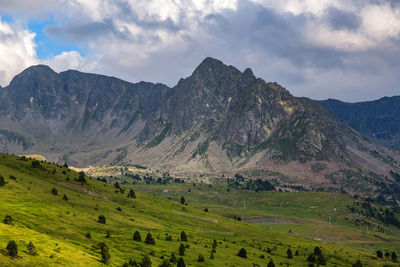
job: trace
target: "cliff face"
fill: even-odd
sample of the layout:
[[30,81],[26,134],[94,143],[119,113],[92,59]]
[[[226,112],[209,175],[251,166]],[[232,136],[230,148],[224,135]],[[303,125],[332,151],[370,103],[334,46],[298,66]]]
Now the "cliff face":
[[[109,164],[138,164],[182,174],[201,174],[216,175],[243,172],[250,176],[278,179],[286,183],[325,188],[339,188],[345,185],[348,191],[376,190],[380,184],[398,184],[390,177],[390,171],[397,172],[399,159],[398,154],[369,140],[341,122],[318,102],[308,99],[295,98],[287,90],[276,83],[268,83],[254,76],[250,68],[242,72],[213,58],[206,58],[196,69],[191,76],[180,80],[173,89],[164,85],[142,82],[133,84],[115,78],[72,71],[56,73],[47,66],[35,66],[27,69],[13,79],[9,86],[0,89],[0,151],[12,153],[27,153],[42,154],[52,161],[64,161],[77,166]],[[343,170],[350,170],[372,181],[364,182],[359,179],[354,183],[343,179]]]

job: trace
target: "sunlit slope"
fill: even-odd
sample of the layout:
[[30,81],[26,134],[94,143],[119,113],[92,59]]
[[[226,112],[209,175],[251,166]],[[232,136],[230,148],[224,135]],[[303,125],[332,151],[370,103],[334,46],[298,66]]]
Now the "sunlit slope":
[[[102,266],[99,243],[104,241],[110,249],[110,266],[121,266],[131,258],[141,263],[142,255],[149,255],[154,267],[159,265],[165,259],[169,261],[172,252],[179,259],[179,247],[182,242],[187,247],[183,258],[187,266],[252,266],[256,264],[264,267],[272,258],[276,265],[308,266],[307,258],[317,245],[321,247],[328,266],[350,266],[358,259],[369,266],[380,266],[384,264],[394,264],[388,259],[376,259],[374,250],[355,248],[324,243],[290,234],[277,232],[263,227],[243,223],[170,200],[147,194],[136,192],[136,198],[127,198],[128,190],[122,192],[113,185],[93,180],[86,176],[87,184],[78,183],[79,174],[66,168],[43,162],[34,168],[30,159],[0,154],[0,173],[4,178],[6,185],[0,187],[0,218],[10,215],[13,219],[13,224],[0,223],[0,266]],[[18,257],[14,258],[9,257],[6,247],[10,240],[15,240],[18,246]],[[30,241],[35,245],[38,255],[34,256],[28,253],[27,245]],[[148,232],[155,238],[155,245],[145,244],[144,240]],[[132,235],[136,230],[141,232],[142,242],[133,241]],[[246,248],[247,258],[236,256],[241,248]],[[188,236],[188,242],[178,241],[183,230]],[[215,259],[210,259],[214,238],[218,244],[213,255]],[[296,249],[300,255],[287,258],[288,247],[292,250],[294,256]],[[102,224],[97,221],[100,214],[106,218],[106,223]],[[205,262],[198,262],[199,254],[204,256]],[[172,241],[167,240],[166,235],[172,235]],[[53,188],[57,189],[57,195],[52,194]],[[86,237],[89,232],[92,238]]]

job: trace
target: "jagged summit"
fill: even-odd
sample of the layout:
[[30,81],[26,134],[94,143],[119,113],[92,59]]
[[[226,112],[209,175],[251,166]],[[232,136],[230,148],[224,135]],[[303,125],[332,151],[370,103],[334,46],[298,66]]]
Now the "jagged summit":
[[[344,186],[348,191],[373,192],[382,183],[396,188],[389,171],[399,172],[400,155],[370,141],[335,118],[318,102],[297,98],[277,83],[268,83],[256,77],[249,68],[243,72],[216,59],[207,57],[190,76],[181,80],[173,88],[160,84],[142,82],[134,84],[111,77],[74,71],[56,73],[46,66],[33,66],[16,76],[10,86],[0,89],[0,151],[12,153],[41,154],[52,161],[67,162],[72,165],[79,166],[110,164],[140,164],[151,168],[185,174],[230,175],[237,172],[257,173],[260,178],[272,176],[290,183],[336,189]],[[357,177],[366,177],[373,182],[362,184],[362,180],[347,179],[349,169],[357,173]],[[378,177],[388,177],[384,182]]]

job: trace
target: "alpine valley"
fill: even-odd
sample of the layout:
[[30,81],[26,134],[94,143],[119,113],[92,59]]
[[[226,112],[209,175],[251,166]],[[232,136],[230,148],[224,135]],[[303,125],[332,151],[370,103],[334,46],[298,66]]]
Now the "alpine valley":
[[[396,149],[384,146],[391,142],[381,142],[373,137],[362,121],[357,124],[342,112],[351,108],[350,114],[359,107],[346,105],[346,110],[332,100],[321,102],[292,96],[285,88],[274,82],[267,82],[254,76],[249,68],[243,72],[216,59],[206,58],[189,77],[180,80],[174,87],[146,82],[130,83],[113,77],[84,73],[72,70],[57,73],[45,65],[32,66],[15,77],[8,86],[0,89],[0,150],[5,153],[42,155],[49,161],[68,164],[77,167],[112,165],[137,165],[172,174],[178,177],[203,177],[212,178],[232,176],[238,173],[247,177],[272,181],[277,186],[301,187],[305,190],[347,192],[377,198],[384,202],[396,205],[400,190],[400,155]],[[400,132],[397,127],[391,135],[397,136]]]

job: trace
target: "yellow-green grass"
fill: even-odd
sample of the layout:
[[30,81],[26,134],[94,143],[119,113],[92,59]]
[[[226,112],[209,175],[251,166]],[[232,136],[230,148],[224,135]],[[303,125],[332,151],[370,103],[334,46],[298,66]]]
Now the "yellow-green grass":
[[[382,225],[382,223],[372,218],[360,218],[384,229],[383,233],[376,228],[354,223],[354,219],[358,217],[347,208],[359,200],[349,195],[336,193],[336,200],[334,193],[312,192],[288,192],[266,191],[257,193],[253,191],[230,188],[228,191],[226,182],[218,182],[211,185],[198,183],[182,184],[146,184],[140,183],[129,186],[146,193],[169,197],[178,201],[182,195],[189,204],[200,209],[207,208],[210,212],[233,218],[242,216],[243,208],[243,197],[246,204],[245,217],[263,216],[275,218],[279,222],[268,223],[268,219],[265,227],[273,231],[286,232],[290,231],[296,235],[318,239],[324,241],[350,245],[365,246],[380,249],[400,251],[400,230],[393,227]],[[331,225],[328,221],[331,216]]]
[[[307,266],[306,258],[316,246],[321,246],[329,266],[350,266],[358,259],[369,266],[381,266],[392,263],[387,259],[376,259],[374,249],[326,243],[296,235],[295,230],[291,235],[284,229],[271,229],[267,227],[248,224],[224,217],[216,213],[203,211],[192,206],[190,202],[187,206],[158,196],[137,192],[136,199],[127,198],[127,191],[121,193],[114,186],[87,178],[88,182],[84,187],[91,192],[96,192],[96,196],[84,193],[79,183],[75,182],[78,173],[43,161],[41,169],[31,167],[31,160],[21,161],[18,157],[0,154],[0,174],[6,179],[6,185],[0,188],[0,219],[10,214],[14,220],[13,226],[0,223],[0,266],[102,266],[98,242],[105,242],[110,249],[111,259],[110,266],[120,266],[132,257],[139,261],[143,255],[151,253],[152,266],[158,266],[162,261],[161,257],[168,259],[173,251],[178,258],[178,248],[181,242],[177,240],[182,230],[187,233],[189,246],[183,258],[188,266],[252,266],[256,264],[265,267],[271,257],[277,265]],[[155,239],[156,245],[133,241],[132,236],[136,230],[140,231],[143,241],[147,233],[151,233]],[[19,257],[13,259],[9,257],[5,248],[10,240],[15,240],[19,248]],[[26,246],[30,241],[34,242],[39,256],[28,255]],[[209,259],[214,238],[218,243],[214,260]],[[292,259],[286,258],[286,252],[289,247],[300,254]],[[246,248],[248,255],[246,259],[235,256],[241,247]],[[97,223],[98,215],[104,215],[107,220],[106,224]],[[203,254],[206,260],[202,263],[196,262],[199,254]],[[165,238],[166,233],[172,235],[174,240],[168,242]],[[58,190],[57,197],[50,192],[54,187]],[[106,231],[111,231],[111,238],[106,237]],[[89,232],[93,235],[91,239],[84,236]],[[68,196],[68,201],[63,200],[64,193]],[[273,253],[265,252],[268,247]],[[76,189],[71,189],[71,183]],[[16,180],[10,178],[11,174]]]

